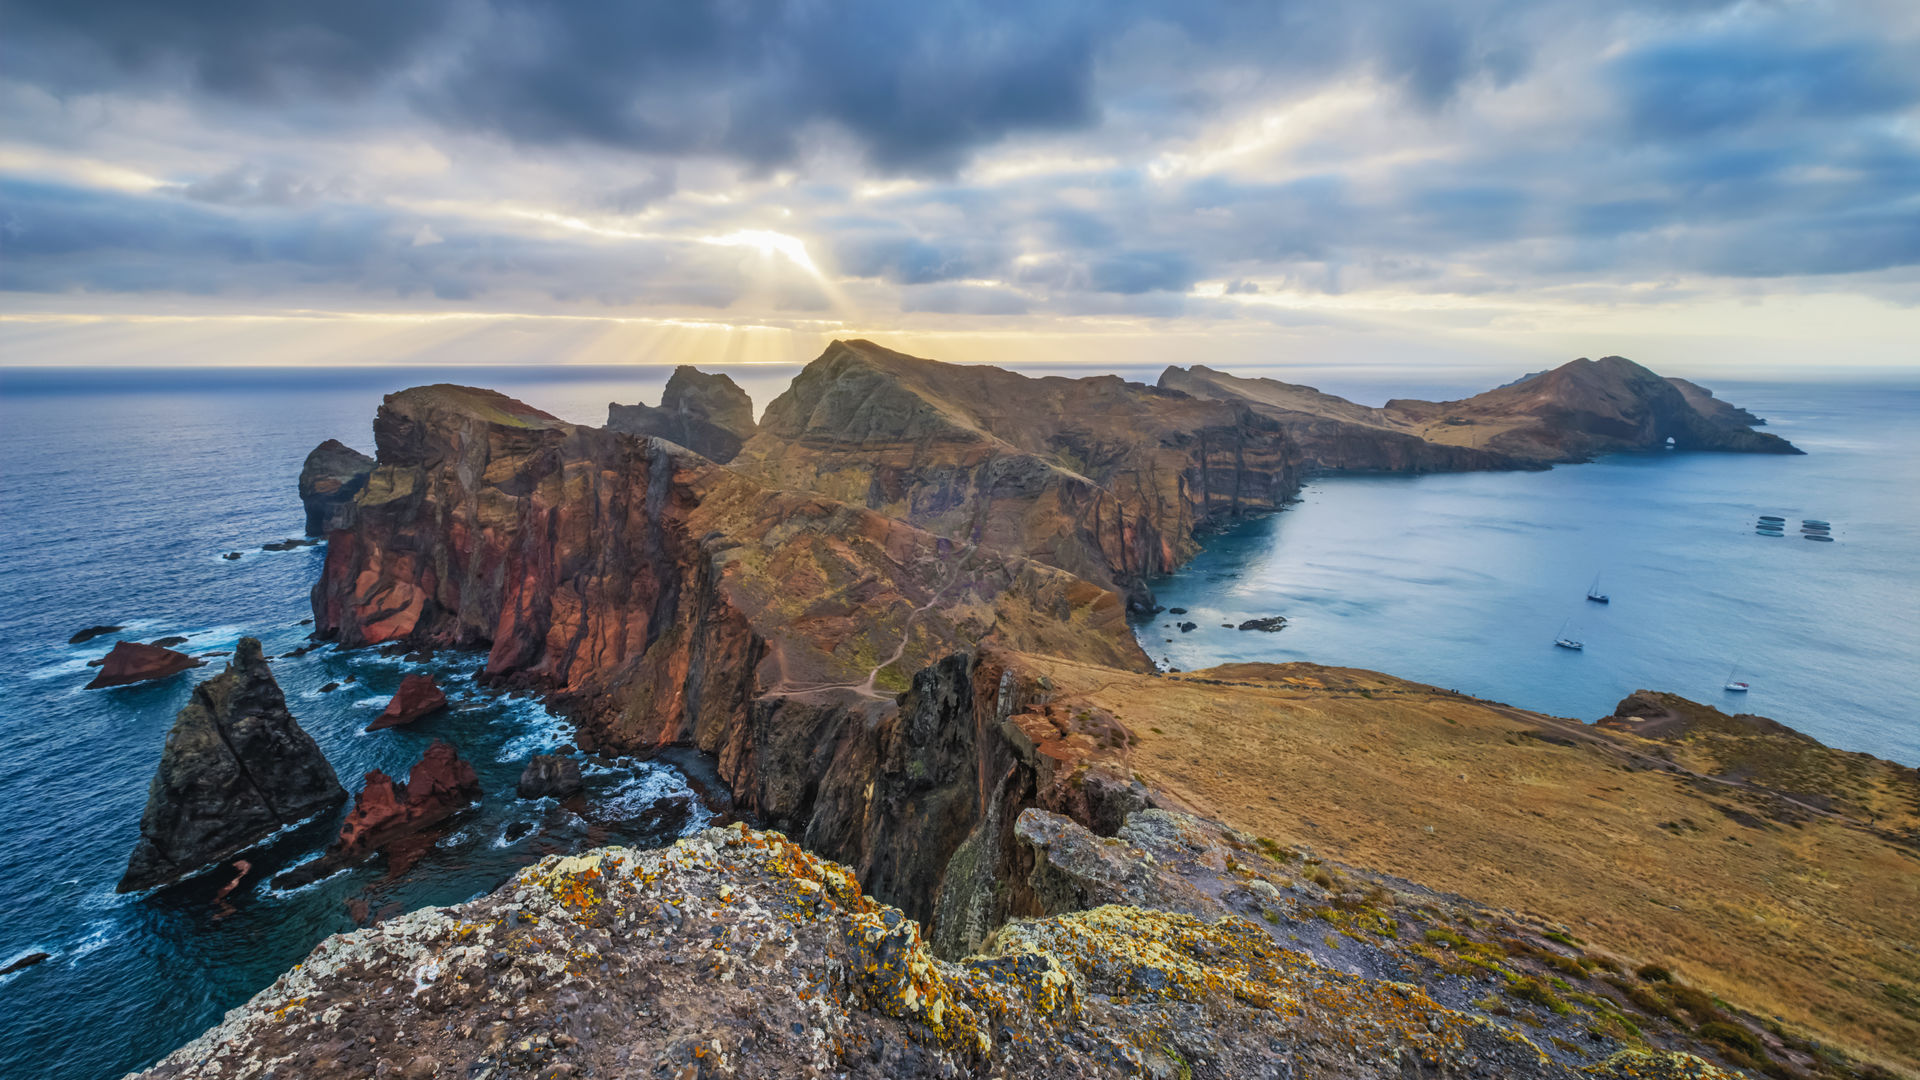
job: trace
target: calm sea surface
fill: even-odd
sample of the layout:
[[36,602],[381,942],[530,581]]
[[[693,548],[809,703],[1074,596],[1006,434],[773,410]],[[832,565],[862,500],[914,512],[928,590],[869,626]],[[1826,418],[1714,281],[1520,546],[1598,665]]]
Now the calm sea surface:
[[[1802,457],[1691,453],[1621,454],[1545,472],[1327,478],[1310,484],[1297,506],[1210,537],[1204,554],[1154,586],[1159,604],[1189,609],[1185,616],[1160,615],[1136,626],[1143,645],[1159,661],[1186,670],[1232,661],[1305,661],[1373,669],[1563,716],[1595,720],[1636,688],[1666,690],[1722,708],[1770,716],[1836,746],[1920,766],[1920,388],[1891,386],[1719,384],[1716,392],[1768,419],[1768,428],[1808,452]],[[1290,619],[1279,633],[1243,632],[1221,626],[1268,614]],[[1831,522],[1833,543],[1808,542],[1798,534],[1804,517]],[[1762,536],[1753,527],[1762,513],[1789,519],[1784,537]],[[1578,653],[1553,646],[1563,629],[1586,646]],[[1736,666],[1746,694],[1722,689]],[[1597,575],[1606,606],[1584,599]]]
[[[210,903],[216,880],[131,898],[114,895],[168,726],[196,680],[218,672],[220,662],[153,685],[82,691],[113,636],[69,647],[75,629],[118,622],[138,641],[184,633],[194,653],[223,651],[248,633],[279,655],[305,643],[308,591],[325,557],[319,548],[263,553],[260,544],[300,534],[303,518],[293,486],[306,451],[328,436],[371,451],[371,419],[384,392],[443,380],[495,387],[570,420],[602,423],[608,400],[656,402],[668,367],[632,368],[71,372],[0,371],[0,849],[0,965],[41,950],[53,959],[0,980],[0,1077],[100,1080],[151,1063],[270,982],[327,934],[352,929],[348,900],[388,913],[471,898],[544,854],[608,842],[663,844],[704,818],[680,776],[658,765],[619,761],[592,768],[586,810],[515,800],[511,788],[526,757],[566,741],[566,728],[532,701],[492,698],[471,686],[478,657],[443,657],[428,666],[456,699],[456,709],[409,729],[362,734],[404,673],[422,666],[329,648],[273,665],[292,709],[354,791],[372,767],[401,776],[433,737],[453,740],[480,771],[487,794],[416,868],[395,879],[377,862],[287,895],[254,878],[223,910]],[[1655,687],[1770,714],[1836,745],[1920,764],[1920,497],[1920,392],[1904,388],[1718,387],[1810,452],[1805,458],[1680,455],[1619,456],[1546,473],[1323,480],[1294,508],[1215,537],[1196,563],[1158,585],[1162,603],[1191,609],[1192,634],[1141,626],[1150,653],[1184,669],[1232,659],[1305,660],[1371,667],[1560,714],[1596,718],[1634,687]],[[1485,387],[1343,380],[1337,375],[1305,379],[1372,404],[1394,394],[1447,397]],[[1831,520],[1836,543],[1757,537],[1750,525],[1760,512]],[[336,827],[322,820],[249,856],[266,871],[313,855]],[[728,370],[764,406],[798,369],[784,365]],[[1219,624],[1275,613],[1293,620],[1279,635],[1223,630]],[[1755,688],[1739,701],[1719,689],[1734,663]],[[1565,620],[1588,647],[1577,655],[1551,647]],[[1581,599],[1596,572],[1614,601],[1604,609]]]

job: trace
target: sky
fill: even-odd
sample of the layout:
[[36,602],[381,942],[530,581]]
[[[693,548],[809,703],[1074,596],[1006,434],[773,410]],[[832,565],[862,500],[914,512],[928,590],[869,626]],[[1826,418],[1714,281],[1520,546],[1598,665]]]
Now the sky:
[[1920,365],[1920,12],[1913,0],[1188,0],[1177,5],[1120,0],[676,0],[662,3],[498,0],[0,0],[0,364],[739,363],[806,361],[833,337],[868,337],[923,356],[1023,364],[1339,364],[1528,371],[1580,355],[1624,354],[1673,373],[1820,371]]

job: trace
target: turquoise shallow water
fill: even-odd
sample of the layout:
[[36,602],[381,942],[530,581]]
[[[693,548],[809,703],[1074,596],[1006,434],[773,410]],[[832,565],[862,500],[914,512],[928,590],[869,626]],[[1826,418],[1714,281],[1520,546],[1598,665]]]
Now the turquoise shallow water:
[[[1720,395],[1769,418],[1769,429],[1808,451],[1804,457],[1661,453],[1623,454],[1544,472],[1318,479],[1296,506],[1215,535],[1198,559],[1154,585],[1159,604],[1190,609],[1138,624],[1141,641],[1155,659],[1188,670],[1228,661],[1306,661],[1374,669],[1559,715],[1593,720],[1636,688],[1665,689],[1729,710],[1766,714],[1836,746],[1920,766],[1920,391],[1911,387],[1715,384]],[[1278,613],[1291,621],[1278,633],[1243,632],[1220,625]],[[1798,535],[1802,517],[1831,521],[1833,543],[1808,542]],[[1786,535],[1774,539],[1754,532],[1761,513],[1787,517]],[[1574,653],[1552,645],[1563,624],[1586,648]],[[1596,573],[1612,602],[1603,606],[1583,599]],[[1753,689],[1740,695],[1722,690],[1734,665]]]

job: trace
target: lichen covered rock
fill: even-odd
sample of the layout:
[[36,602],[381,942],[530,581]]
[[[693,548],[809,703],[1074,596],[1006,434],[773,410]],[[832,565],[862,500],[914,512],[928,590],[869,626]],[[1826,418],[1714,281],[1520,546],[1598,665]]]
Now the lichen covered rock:
[[737,826],[707,831],[660,852],[610,848],[535,864],[493,894],[452,908],[423,910],[323,942],[305,962],[144,1075],[153,1078],[432,1076],[795,1077],[1444,1076],[1573,1077],[1524,1038],[1436,1003],[1418,988],[1343,974],[1286,949],[1249,922],[1112,906],[1068,916],[1016,921],[997,934],[984,954],[953,963],[934,958],[911,920],[866,896],[850,873],[778,835]]

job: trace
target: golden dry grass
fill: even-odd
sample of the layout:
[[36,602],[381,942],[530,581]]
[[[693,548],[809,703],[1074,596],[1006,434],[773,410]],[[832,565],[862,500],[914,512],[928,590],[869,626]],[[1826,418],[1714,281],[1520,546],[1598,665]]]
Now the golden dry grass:
[[[1732,1003],[1884,1064],[1920,1075],[1920,886],[1920,856],[1859,825],[1820,815],[1797,825],[1766,819],[1767,800],[1737,786],[1694,781],[1652,768],[1668,745],[1488,703],[1369,672],[1306,665],[1233,665],[1167,678],[1034,658],[1030,666],[1049,675],[1057,703],[1105,708],[1138,736],[1132,760],[1140,779],[1246,831],[1497,906],[1563,923],[1579,938],[1638,963],[1657,962]],[[1850,805],[1874,805],[1882,827],[1913,828],[1912,774],[1884,762],[1863,770],[1856,763],[1843,772],[1860,780]]]

